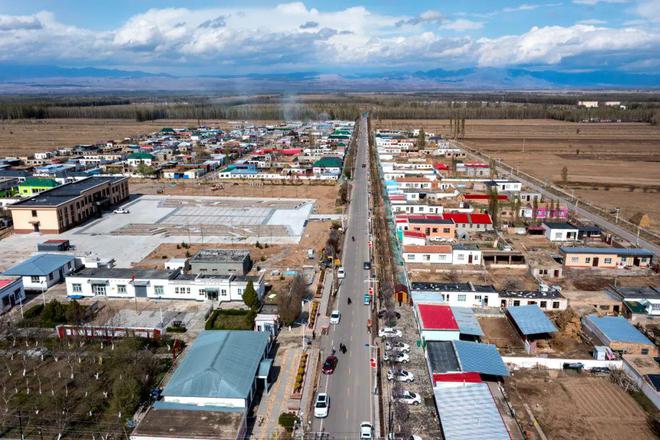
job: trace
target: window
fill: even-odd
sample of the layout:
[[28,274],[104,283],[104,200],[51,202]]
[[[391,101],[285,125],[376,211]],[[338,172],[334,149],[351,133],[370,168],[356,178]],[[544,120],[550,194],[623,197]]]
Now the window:
[[514,300],[513,305],[516,306],[520,306],[520,301],[518,300]]
[[443,228],[443,233],[450,233],[450,228]]
[[238,288],[237,291],[237,292],[240,296],[241,294],[242,296],[243,290],[242,288]]
[[605,258],[604,260],[604,264],[611,264],[612,262],[612,258]]
[[94,284],[92,286],[92,292],[96,295],[106,295],[106,285]]
[[429,254],[425,254],[424,256],[423,254],[423,260],[426,261],[430,261],[431,257]]
[[72,292],[77,293],[83,292],[82,291],[82,289],[81,284],[72,284]]
[[39,276],[31,276],[31,282],[34,283],[40,283],[41,281]]
[[226,289],[221,289],[221,293],[224,297],[225,295],[226,297],[227,293]]
[[585,257],[585,263],[590,263],[591,261],[591,257]]
[[126,286],[127,285],[117,285],[117,291],[119,294],[123,294],[127,293]]
[[48,275],[49,279],[49,280],[53,280],[53,273],[51,273]]
[[560,305],[560,302],[558,301],[553,301],[553,309],[559,309]]
[[544,309],[547,308],[547,301],[540,301],[540,308]]
[[37,210],[32,210],[31,212],[33,217],[37,217]]
[[480,295],[475,295],[475,298],[474,296],[475,301],[480,301],[482,300],[482,296]]
[[438,232],[438,228],[432,228],[432,232],[437,233]]
[[459,294],[457,298],[458,301],[461,302],[465,302],[466,300],[466,295],[464,294]]
[[154,288],[154,293],[157,295],[163,295],[164,291],[163,286],[157,285],[155,285]]
[[578,263],[579,261],[579,257],[571,257],[571,262],[574,263]]
[[649,351],[648,349],[641,349],[641,354],[644,355],[648,355]]
[[409,254],[409,259],[410,261],[414,261],[415,259],[415,254]]
[[465,255],[463,254],[457,254],[457,260],[459,261],[463,261],[465,259]]

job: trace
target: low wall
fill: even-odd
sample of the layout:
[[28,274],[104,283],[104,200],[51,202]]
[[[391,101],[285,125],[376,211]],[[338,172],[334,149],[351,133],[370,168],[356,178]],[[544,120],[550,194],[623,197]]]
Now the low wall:
[[623,369],[623,360],[603,360],[605,361],[590,359],[577,359],[555,358],[529,357],[503,356],[502,359],[511,369],[521,369],[543,367],[549,369],[563,369],[563,364],[567,362],[570,363],[581,362],[587,370],[596,367],[607,367],[611,369]]
[[626,374],[641,390],[649,399],[655,405],[656,409],[660,409],[660,396],[652,386],[631,366],[627,360],[623,360],[623,369]]

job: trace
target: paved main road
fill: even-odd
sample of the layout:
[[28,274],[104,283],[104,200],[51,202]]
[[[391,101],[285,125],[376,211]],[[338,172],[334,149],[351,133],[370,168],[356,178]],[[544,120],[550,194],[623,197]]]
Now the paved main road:
[[[363,269],[363,263],[369,259],[368,240],[368,180],[369,172],[367,119],[363,117],[359,121],[360,129],[351,203],[349,208],[342,263],[346,272],[346,276],[341,283],[334,307],[341,311],[340,325],[334,325],[322,342],[322,361],[335,347],[339,361],[336,371],[331,375],[321,375],[318,387],[319,392],[327,392],[330,397],[330,409],[328,417],[324,419],[313,419],[312,432],[326,432],[329,439],[359,439],[359,426],[362,421],[372,421],[373,403],[371,392],[373,388],[372,371],[369,364],[370,353],[367,323],[370,316],[369,307],[362,304],[362,298],[368,287],[366,283],[369,271]],[[338,350],[341,342],[348,347],[347,353],[343,354]],[[348,306],[347,297],[352,298],[352,304]]]

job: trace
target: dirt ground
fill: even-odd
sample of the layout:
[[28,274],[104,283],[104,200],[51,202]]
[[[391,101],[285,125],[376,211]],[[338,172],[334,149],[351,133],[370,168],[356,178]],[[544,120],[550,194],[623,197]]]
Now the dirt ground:
[[505,381],[505,388],[522,426],[526,431],[530,440],[535,440],[540,438],[529,417],[525,404],[533,414],[547,438],[555,440],[586,439],[616,440],[626,438],[641,440],[657,439],[647,426],[645,413],[635,400],[622,389],[604,377],[593,377],[586,373],[576,374],[552,372],[554,377],[550,377],[548,372],[527,370],[516,372]]
[[[162,120],[143,122],[138,122],[126,119],[46,119],[42,120],[16,120],[0,121],[0,155],[28,155],[38,151],[50,150],[62,146],[73,146],[77,144],[89,144],[106,142],[110,140],[121,140],[125,138],[150,133],[165,127],[186,127],[199,125],[197,120]],[[202,120],[202,124],[226,129],[231,127],[231,121],[223,120]],[[273,124],[278,121],[251,121],[251,123]]]
[[482,342],[496,345],[502,355],[513,354],[520,354],[525,349],[522,341],[512,325],[506,317],[479,317],[479,323],[482,328],[484,335]]
[[[316,200],[315,213],[336,213],[341,212],[341,208],[336,206],[336,202],[338,195],[338,185],[334,184],[271,185],[258,182],[224,182],[201,180],[197,182],[174,182],[166,180],[148,181],[141,179],[132,179],[129,184],[131,193],[148,194],[157,194],[159,190],[166,195],[194,195],[224,197],[269,197],[292,198],[307,198]],[[213,190],[214,185],[219,189]]]
[[[475,147],[539,178],[560,182],[562,168],[566,165],[568,172],[567,190],[575,190],[576,195],[608,209],[619,207],[622,218],[628,219],[642,208],[650,216],[652,230],[660,231],[660,127],[639,123],[577,123],[549,120],[466,120],[466,135],[464,141],[468,146]],[[449,133],[449,120],[383,120],[378,126],[385,128],[418,128],[422,126],[429,132],[445,135]],[[630,192],[630,185],[635,185],[635,189]],[[528,160],[533,156],[536,160]]]
[[281,270],[288,268],[299,268],[304,265],[315,265],[317,260],[308,259],[307,250],[311,248],[315,250],[317,257],[326,242],[328,233],[331,227],[331,221],[312,221],[307,224],[301,242],[296,245],[270,245],[259,248],[253,245],[237,244],[192,244],[188,249],[173,243],[165,243],[160,245],[134,267],[149,269],[163,269],[165,262],[172,258],[184,258],[193,255],[202,249],[220,248],[225,249],[248,249],[254,263],[251,273],[255,274],[260,269],[265,269],[267,273],[274,269]]

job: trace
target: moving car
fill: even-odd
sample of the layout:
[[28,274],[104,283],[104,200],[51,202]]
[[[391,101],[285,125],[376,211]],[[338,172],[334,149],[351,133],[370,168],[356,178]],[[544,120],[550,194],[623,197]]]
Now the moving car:
[[411,347],[407,344],[402,342],[386,342],[385,345],[385,350],[388,351],[405,352],[409,352]]
[[323,374],[332,374],[335,370],[338,363],[338,359],[336,356],[332,355],[327,357],[323,365],[322,370]]
[[314,416],[317,418],[324,418],[328,416],[330,403],[330,399],[327,393],[319,393],[317,396],[314,407]]
[[385,338],[400,337],[402,336],[402,332],[401,330],[390,327],[384,327],[379,330],[378,336],[381,338]]
[[365,261],[363,264],[364,271],[365,270],[370,270],[371,268],[371,263],[369,261]]
[[128,214],[131,212],[128,209],[120,208],[113,210],[113,213],[116,214]]
[[337,278],[340,279],[344,279],[345,277],[345,271],[343,267],[344,266],[340,266],[337,271]]
[[384,361],[388,361],[390,360],[394,362],[401,363],[408,363],[410,360],[409,354],[404,352],[392,353],[385,352],[383,356]]
[[363,304],[366,305],[370,305],[371,301],[371,295],[369,293],[365,293],[363,297]]
[[373,437],[373,425],[369,422],[365,421],[360,424],[360,439],[363,440],[371,440]]
[[409,391],[405,389],[401,394],[393,395],[393,399],[396,401],[408,404],[409,405],[418,405],[422,403],[422,400],[420,395],[414,392]]
[[339,310],[334,310],[331,312],[330,319],[330,324],[339,324],[341,318],[341,314]]
[[394,370],[390,369],[387,373],[387,379],[391,381],[394,380],[400,382],[414,382],[414,374],[402,369]]

